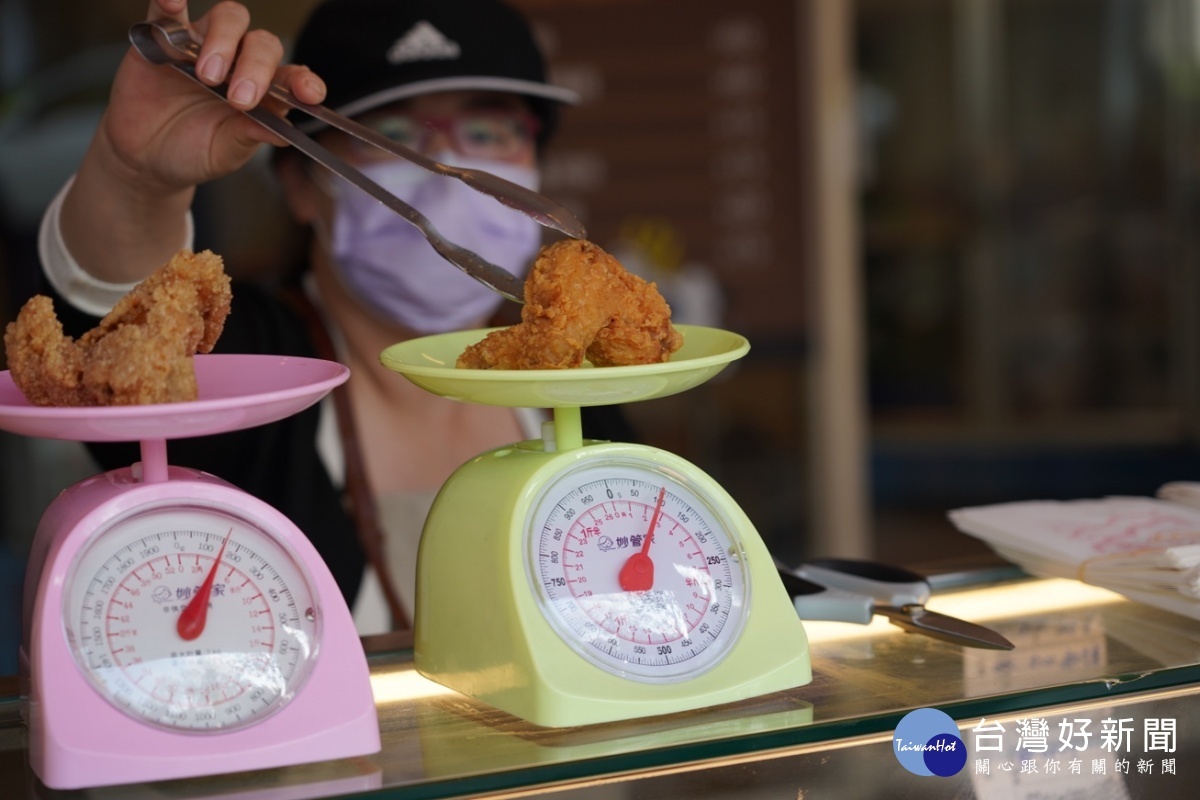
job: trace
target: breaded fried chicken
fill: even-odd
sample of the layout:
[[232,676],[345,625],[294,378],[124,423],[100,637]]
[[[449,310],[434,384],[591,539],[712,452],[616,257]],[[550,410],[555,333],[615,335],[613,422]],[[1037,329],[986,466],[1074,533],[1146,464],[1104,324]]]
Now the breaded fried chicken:
[[40,295],[30,299],[6,329],[5,348],[13,381],[32,404],[52,406],[125,405],[170,402],[197,399],[197,389],[191,356],[211,351],[221,333],[231,305],[231,285],[220,258],[209,251],[196,254],[184,250],[127,294],[99,324],[76,341],[65,335],[49,298]]
[[626,271],[616,259],[591,242],[580,240],[563,240],[542,249],[525,284],[525,303],[520,324],[493,332],[465,350],[456,363],[459,368],[492,369],[561,369],[581,366],[585,357],[596,367],[664,362],[682,345],[682,337],[670,324],[670,309],[654,285]]

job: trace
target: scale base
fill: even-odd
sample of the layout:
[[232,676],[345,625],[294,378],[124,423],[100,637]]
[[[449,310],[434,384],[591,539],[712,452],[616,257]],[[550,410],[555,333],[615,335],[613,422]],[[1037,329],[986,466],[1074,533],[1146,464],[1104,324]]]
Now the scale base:
[[[540,726],[556,728],[632,719],[730,703],[803,685],[812,680],[806,632],[778,578],[771,556],[747,517],[713,480],[682,459],[655,448],[620,443],[592,443],[560,453],[545,452],[538,440],[490,451],[465,464],[444,485],[426,521],[418,562],[414,655],[416,669],[429,679]],[[585,458],[630,455],[656,460],[671,470],[684,471],[711,495],[727,498],[730,515],[735,519],[752,587],[752,608],[734,648],[712,668],[685,680],[635,680],[597,667],[579,655],[550,626],[533,598],[534,589],[525,567],[524,526],[539,486],[551,477]]]
[[[216,746],[193,735],[155,732],[152,748],[135,751],[121,741],[123,733],[145,733],[119,724],[95,730],[78,722],[74,731],[46,727],[40,703],[30,702],[30,766],[45,786],[56,789],[76,789],[218,775],[369,755],[380,751],[378,725],[374,707],[340,718],[312,735],[296,735],[286,742],[268,733],[271,743],[263,745],[260,728],[246,732],[225,734]],[[321,716],[301,712],[287,715],[291,725],[309,726],[311,719]],[[285,720],[279,730],[285,730],[290,725]]]

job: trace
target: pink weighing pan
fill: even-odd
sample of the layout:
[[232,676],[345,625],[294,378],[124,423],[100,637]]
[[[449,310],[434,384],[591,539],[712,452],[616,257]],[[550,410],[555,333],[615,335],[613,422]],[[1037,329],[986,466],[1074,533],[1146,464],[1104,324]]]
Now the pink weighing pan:
[[143,478],[147,483],[166,479],[165,440],[201,436],[253,427],[273,422],[302,411],[349,378],[349,369],[341,364],[320,359],[264,355],[207,355],[194,356],[194,366],[200,398],[194,401],[144,405],[89,407],[50,407],[31,405],[14,383],[10,371],[0,372],[0,429],[33,437],[92,442],[141,441]]
[[0,372],[0,429],[33,437],[96,442],[162,440],[199,436],[257,426],[282,419],[308,407],[349,378],[349,368],[335,362],[309,358],[262,355],[210,355],[195,355],[194,364],[200,397],[196,401],[130,406],[78,407],[48,407],[31,405],[13,382],[10,371]]

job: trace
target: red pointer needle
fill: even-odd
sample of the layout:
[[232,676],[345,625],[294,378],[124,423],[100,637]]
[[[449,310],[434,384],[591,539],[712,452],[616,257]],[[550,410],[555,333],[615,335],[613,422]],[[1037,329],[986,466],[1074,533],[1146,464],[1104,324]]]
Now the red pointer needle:
[[654,570],[654,565],[649,555],[649,551],[660,514],[665,494],[665,487],[661,487],[649,528],[640,551],[632,554],[622,567],[619,576],[619,585],[625,591],[633,592],[638,591],[647,591],[653,586]]
[[221,561],[226,546],[233,532],[231,527],[225,538],[204,582],[180,615],[177,622],[177,634],[186,641],[191,641],[199,637],[205,629],[209,600],[216,573]]

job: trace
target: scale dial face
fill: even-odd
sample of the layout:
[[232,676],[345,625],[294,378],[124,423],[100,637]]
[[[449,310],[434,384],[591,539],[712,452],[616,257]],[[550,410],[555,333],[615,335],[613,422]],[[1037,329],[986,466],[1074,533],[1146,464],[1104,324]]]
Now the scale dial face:
[[527,569],[542,613],[564,642],[590,662],[611,673],[640,682],[676,682],[693,678],[719,663],[739,637],[748,609],[749,589],[740,541],[727,516],[707,494],[676,472],[641,458],[607,456],[587,461],[553,478],[535,501],[528,523]]
[[311,581],[297,559],[264,527],[236,510],[197,503],[193,505],[166,504],[134,511],[110,523],[92,537],[72,566],[64,599],[64,625],[69,644],[79,668],[112,705],[136,719],[167,729],[202,733],[234,730],[258,722],[285,705],[305,681],[315,660],[320,634],[320,615]]

